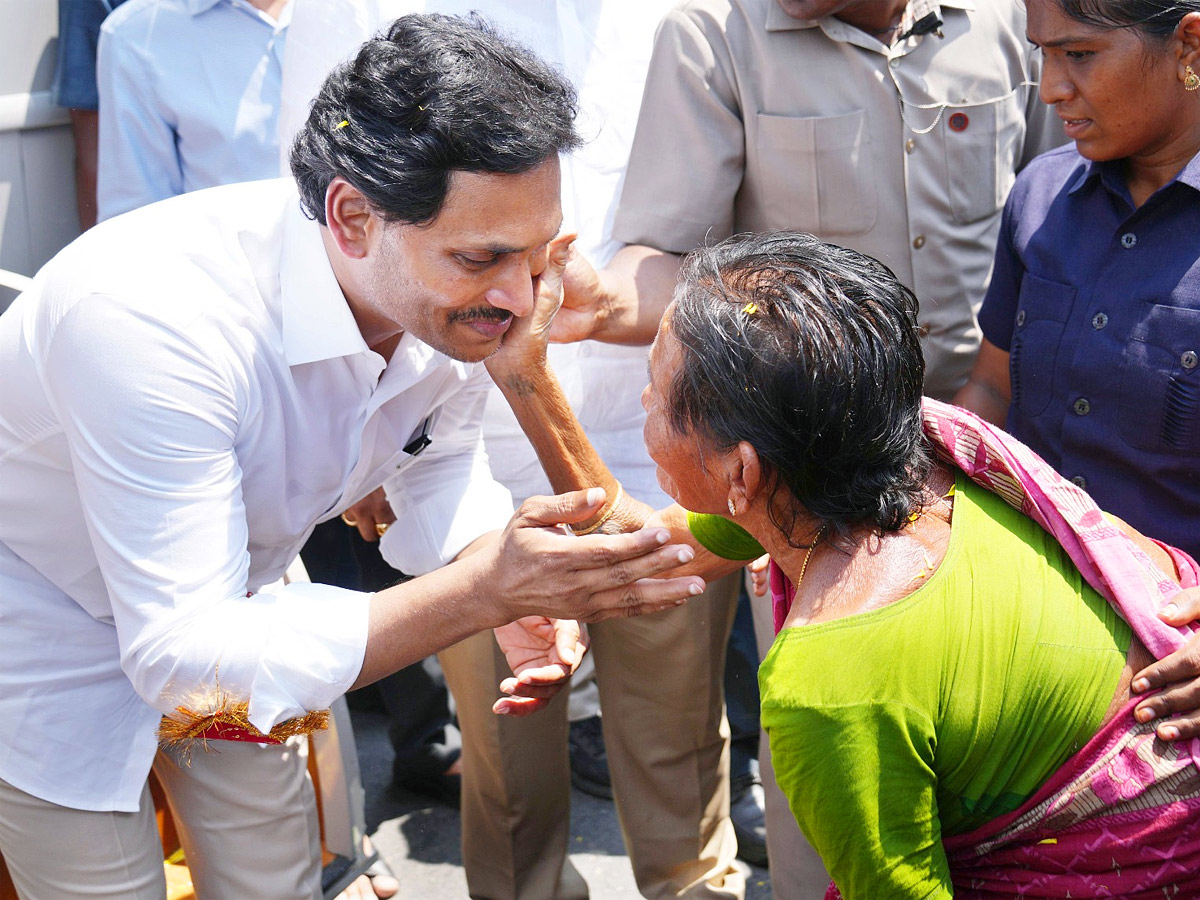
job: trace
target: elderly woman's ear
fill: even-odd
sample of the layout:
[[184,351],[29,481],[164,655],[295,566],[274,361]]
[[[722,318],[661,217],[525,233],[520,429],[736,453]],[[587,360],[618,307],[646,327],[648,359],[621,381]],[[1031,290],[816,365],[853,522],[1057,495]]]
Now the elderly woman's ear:
[[747,442],[741,441],[722,456],[722,464],[729,491],[730,512],[736,516],[742,514],[749,509],[763,489],[763,474],[761,461],[754,447]]

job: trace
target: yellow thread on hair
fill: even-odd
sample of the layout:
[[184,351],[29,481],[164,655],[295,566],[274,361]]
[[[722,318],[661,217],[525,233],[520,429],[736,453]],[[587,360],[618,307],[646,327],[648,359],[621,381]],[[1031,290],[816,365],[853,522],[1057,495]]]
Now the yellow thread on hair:
[[758,309],[757,305],[753,302],[748,302],[743,308],[743,312],[748,315],[754,315]]
[[350,125],[349,121],[344,119],[336,125],[334,130],[339,130]]
[[423,105],[418,105],[418,110],[423,112],[427,110],[427,106]]

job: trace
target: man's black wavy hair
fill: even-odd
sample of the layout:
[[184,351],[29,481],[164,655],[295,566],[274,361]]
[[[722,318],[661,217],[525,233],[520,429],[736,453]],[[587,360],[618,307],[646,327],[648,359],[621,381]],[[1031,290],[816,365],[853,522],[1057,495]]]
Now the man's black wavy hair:
[[331,181],[340,175],[362,192],[375,211],[387,221],[415,224],[431,221],[441,209],[454,171],[520,175],[581,143],[574,126],[578,97],[569,82],[531,52],[506,39],[478,16],[463,18],[432,14],[404,16],[362,46],[354,59],[333,69],[313,102],[305,125],[292,144],[290,162],[306,214],[325,225],[325,193]]

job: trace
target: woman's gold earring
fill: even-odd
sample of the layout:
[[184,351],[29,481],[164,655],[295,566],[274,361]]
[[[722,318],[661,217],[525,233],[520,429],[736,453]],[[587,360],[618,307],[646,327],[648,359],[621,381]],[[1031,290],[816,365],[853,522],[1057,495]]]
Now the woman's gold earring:
[[1200,87],[1200,76],[1193,70],[1191,66],[1185,66],[1185,73],[1184,84],[1185,90],[1192,92],[1197,91]]
[[733,498],[728,498],[727,503],[728,507],[731,517],[736,517],[736,509]]

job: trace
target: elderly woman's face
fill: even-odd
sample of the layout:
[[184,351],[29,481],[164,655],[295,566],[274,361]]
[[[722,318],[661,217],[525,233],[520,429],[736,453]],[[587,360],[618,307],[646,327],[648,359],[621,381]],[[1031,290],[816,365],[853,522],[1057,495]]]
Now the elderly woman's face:
[[1196,105],[1196,97],[1184,91],[1179,75],[1180,68],[1172,42],[1162,46],[1151,39],[1144,40],[1131,28],[1104,28],[1082,24],[1064,15],[1056,0],[1027,0],[1027,37],[1042,50],[1041,100],[1054,106],[1068,137],[1075,141],[1080,155],[1095,161],[1114,160],[1170,152],[1175,143],[1186,139],[1187,104]]
[[642,395],[642,403],[647,413],[644,429],[644,440],[648,453],[657,465],[657,478],[661,489],[687,510],[704,513],[725,511],[725,495],[706,470],[698,438],[675,431],[667,412],[667,395],[682,361],[682,349],[669,328],[674,308],[673,303],[666,311],[649,356],[649,382]]

